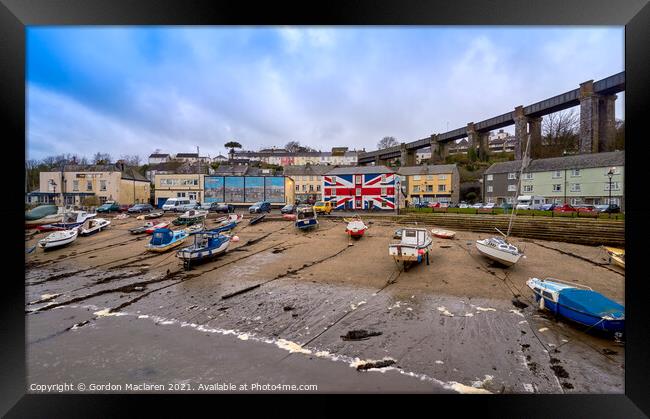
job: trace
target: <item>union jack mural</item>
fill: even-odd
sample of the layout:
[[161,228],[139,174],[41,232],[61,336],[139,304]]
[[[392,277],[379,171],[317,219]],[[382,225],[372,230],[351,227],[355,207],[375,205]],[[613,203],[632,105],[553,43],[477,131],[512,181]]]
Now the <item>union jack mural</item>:
[[399,177],[392,173],[380,173],[375,174],[353,174],[327,175],[323,176],[323,200],[332,202],[332,206],[336,209],[369,209],[376,208],[388,210],[395,209],[396,192],[399,188]]

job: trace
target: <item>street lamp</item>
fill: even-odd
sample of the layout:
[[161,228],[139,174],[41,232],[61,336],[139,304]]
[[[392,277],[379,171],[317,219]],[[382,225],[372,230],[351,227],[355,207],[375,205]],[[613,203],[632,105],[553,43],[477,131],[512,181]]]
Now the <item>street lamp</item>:
[[[616,169],[615,167],[611,167],[608,172],[607,175],[609,179],[609,191],[608,206],[608,210],[610,209],[611,203],[612,182],[612,178],[614,174]],[[611,218],[611,211],[608,211],[610,215]]]

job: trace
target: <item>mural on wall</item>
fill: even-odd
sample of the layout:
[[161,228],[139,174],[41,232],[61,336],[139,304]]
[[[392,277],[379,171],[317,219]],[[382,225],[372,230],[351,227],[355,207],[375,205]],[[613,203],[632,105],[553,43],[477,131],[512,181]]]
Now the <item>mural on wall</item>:
[[246,202],[256,202],[264,200],[264,177],[245,177],[245,198]]
[[205,188],[204,197],[205,202],[224,202],[224,177],[205,177],[205,181],[204,184]]
[[284,177],[265,177],[265,186],[266,200],[270,202],[284,202],[285,198],[284,187]]
[[244,202],[244,177],[225,177],[225,202]]

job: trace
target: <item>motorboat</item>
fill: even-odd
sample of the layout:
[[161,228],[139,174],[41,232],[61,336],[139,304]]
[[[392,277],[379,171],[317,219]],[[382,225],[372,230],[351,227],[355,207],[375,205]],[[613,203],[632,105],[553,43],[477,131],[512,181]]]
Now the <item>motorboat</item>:
[[136,217],[136,219],[141,220],[149,219],[153,219],[158,218],[163,216],[163,212],[161,211],[157,212],[153,212],[145,214],[140,215]]
[[282,215],[283,219],[291,221],[295,221],[296,219],[296,214],[284,214]]
[[202,224],[193,224],[193,225],[187,227],[185,230],[189,235],[194,234],[200,232],[204,230],[204,225]]
[[103,229],[107,228],[111,223],[110,221],[102,218],[92,218],[87,220],[81,225],[77,228],[79,231],[79,235],[86,236],[94,234],[101,231]]
[[401,230],[401,236],[398,242],[391,242],[389,245],[389,255],[392,256],[396,263],[403,262],[405,271],[412,262],[420,263],[425,259],[428,266],[429,262],[429,254],[433,247],[433,241],[429,231],[425,228],[403,227]]
[[161,223],[154,224],[145,230],[145,233],[148,234],[153,234],[155,230],[167,228],[170,224],[169,222],[159,222]]
[[548,310],[556,314],[572,321],[598,330],[620,334],[624,332],[625,311],[624,306],[585,286],[552,278],[541,279],[537,278],[531,278],[525,283],[533,292],[539,308]]
[[190,225],[194,224],[201,223],[205,220],[208,214],[208,210],[188,210],[173,221],[173,225]]
[[233,229],[237,226],[237,222],[235,221],[231,221],[216,226],[216,227],[206,230],[206,232],[223,233],[221,232],[229,231]]
[[96,213],[89,213],[85,211],[69,211],[71,212],[64,213],[61,222],[49,224],[42,225],[36,228],[41,231],[47,231],[68,230],[81,225],[87,220],[96,216]]
[[357,239],[363,236],[365,232],[369,227],[362,221],[360,217],[352,219],[344,219],[347,223],[345,232],[351,237]]
[[620,267],[625,269],[625,251],[624,249],[609,247],[605,247],[605,249],[609,255],[609,263]]
[[46,237],[42,239],[38,242],[39,246],[45,250],[50,250],[55,248],[59,248],[69,244],[76,240],[78,236],[78,230],[75,228],[67,230],[56,231],[50,234]]
[[253,225],[258,223],[262,221],[266,216],[266,214],[264,213],[262,213],[253,218],[249,221],[249,225]]
[[177,256],[183,261],[185,269],[190,269],[192,264],[200,263],[211,259],[225,253],[230,243],[230,236],[222,234],[218,232],[208,231],[205,231],[194,234],[194,243],[187,247],[182,248],[177,252]]
[[57,213],[55,214],[47,215],[37,219],[32,219],[30,220],[26,218],[25,223],[25,228],[30,229],[37,228],[41,226],[49,224],[60,223],[63,219],[64,213]]
[[501,264],[509,267],[517,263],[523,254],[517,247],[507,241],[506,239],[498,237],[492,237],[476,241],[476,249],[483,255]]
[[305,230],[317,227],[318,223],[317,216],[312,206],[298,206],[296,210],[296,216],[295,227],[296,227],[302,230]]
[[[154,226],[154,222],[147,222],[143,225],[138,227],[135,227],[128,230],[132,234],[139,234],[147,232],[150,228]],[[153,232],[153,230],[150,231]]]
[[162,228],[154,230],[151,240],[146,246],[147,250],[157,252],[164,252],[182,244],[189,235],[186,230],[171,230],[167,228]]
[[433,235],[434,236],[439,238],[448,239],[452,239],[454,238],[456,233],[453,231],[441,229],[432,229],[431,231]]

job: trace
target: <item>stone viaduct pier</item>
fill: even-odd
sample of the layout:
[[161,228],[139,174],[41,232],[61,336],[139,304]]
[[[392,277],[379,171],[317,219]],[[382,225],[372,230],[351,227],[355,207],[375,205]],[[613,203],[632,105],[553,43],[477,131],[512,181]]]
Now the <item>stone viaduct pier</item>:
[[520,159],[529,133],[531,140],[530,149],[532,158],[536,158],[536,151],[541,148],[542,136],[542,118],[546,115],[576,106],[580,108],[580,122],[579,145],[580,153],[592,153],[614,150],[615,132],[615,119],[614,106],[617,93],[625,90],[625,71],[595,82],[591,80],[580,84],[578,88],[527,106],[517,106],[514,110],[477,123],[471,122],[465,126],[443,133],[384,149],[361,153],[358,159],[358,164],[385,164],[388,159],[399,158],[403,165],[414,165],[416,151],[430,146],[433,161],[442,161],[447,157],[449,145],[456,140],[467,137],[470,148],[475,148],[480,157],[485,157],[489,151],[488,146],[488,136],[490,131],[511,125],[515,125],[515,159]]

